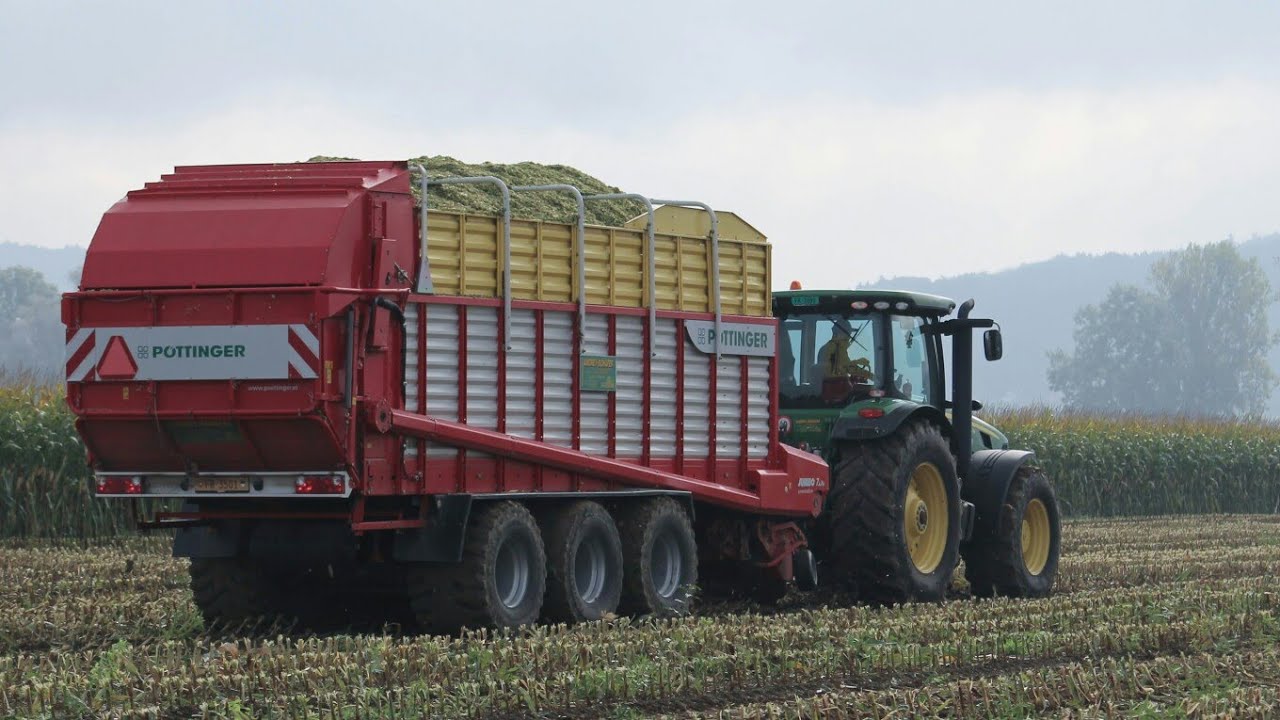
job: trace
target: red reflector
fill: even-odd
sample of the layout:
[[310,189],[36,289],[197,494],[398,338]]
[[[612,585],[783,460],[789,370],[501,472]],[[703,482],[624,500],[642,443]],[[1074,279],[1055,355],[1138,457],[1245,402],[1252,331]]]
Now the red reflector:
[[874,419],[883,417],[886,414],[882,408],[863,408],[858,411],[858,415],[863,418]]
[[114,476],[104,476],[97,479],[97,494],[107,495],[142,494],[142,480],[138,477]]
[[97,369],[99,377],[105,379],[131,379],[137,375],[137,365],[128,346],[123,337],[119,336],[112,336],[109,340]]
[[295,494],[342,494],[345,490],[345,483],[343,478],[330,476],[310,476],[297,479],[295,483]]

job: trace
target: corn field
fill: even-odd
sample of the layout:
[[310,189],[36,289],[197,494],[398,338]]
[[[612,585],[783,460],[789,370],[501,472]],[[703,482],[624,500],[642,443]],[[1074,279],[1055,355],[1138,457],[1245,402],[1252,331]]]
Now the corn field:
[[515,633],[472,632],[456,637],[406,635],[389,626],[359,633],[323,634],[265,629],[212,636],[204,633],[186,585],[185,561],[171,559],[161,538],[82,542],[29,540],[0,542],[0,718],[397,718],[644,717],[699,718],[958,717],[1275,717],[1280,707],[1280,522],[1271,516],[1194,517],[1071,521],[1065,526],[1063,561],[1056,595],[1042,601],[970,601],[960,580],[949,602],[883,608],[841,607],[830,598],[793,596],[775,610],[703,604],[697,617],[663,621],[619,620],[574,626],[542,626]]
[[1080,516],[1112,516],[1203,513],[1280,513],[1280,425],[1270,422],[1180,418],[1108,417],[1041,408],[999,411],[983,416],[1009,435],[1011,447],[1033,449],[1056,486],[1065,514]]
[[64,537],[87,538],[110,536],[130,531],[129,517],[126,506],[94,500],[92,495],[84,448],[74,430],[73,417],[66,406],[60,389],[31,383],[1,382],[6,379],[0,376],[0,537]]

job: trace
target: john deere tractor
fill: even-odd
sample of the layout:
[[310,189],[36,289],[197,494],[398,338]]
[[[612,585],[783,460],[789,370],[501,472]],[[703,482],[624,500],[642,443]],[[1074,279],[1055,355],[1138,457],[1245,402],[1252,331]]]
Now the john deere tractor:
[[[982,328],[984,353],[989,362],[1002,356],[1002,338],[994,320],[971,318],[972,299],[959,306],[947,298],[914,292],[793,290],[774,294],[773,310],[779,321],[781,436],[784,442],[822,455],[833,469],[827,506],[809,536],[825,581],[856,591],[865,600],[880,603],[943,599],[960,558],[975,596],[1043,597],[1051,592],[1059,560],[1060,518],[1054,488],[1029,451],[1009,449],[1007,436],[971,414],[982,407],[972,399],[973,331]],[[950,339],[952,393],[947,395],[944,356],[945,339]]]

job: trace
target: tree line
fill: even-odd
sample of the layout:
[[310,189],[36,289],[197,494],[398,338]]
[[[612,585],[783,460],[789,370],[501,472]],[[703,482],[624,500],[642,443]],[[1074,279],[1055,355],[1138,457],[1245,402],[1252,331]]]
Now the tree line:
[[1049,351],[1048,383],[1068,407],[1112,413],[1125,412],[1198,416],[1261,416],[1278,381],[1266,355],[1280,339],[1269,325],[1268,310],[1276,298],[1259,260],[1244,258],[1229,239],[1211,244],[1190,246],[1156,261],[1150,272],[1147,287],[1117,283],[1100,304],[1083,306],[1075,313],[1074,349]]
[[0,269],[0,369],[10,376],[27,377],[41,382],[61,379],[65,350],[65,333],[60,314],[60,292],[39,272],[28,267],[14,266]]

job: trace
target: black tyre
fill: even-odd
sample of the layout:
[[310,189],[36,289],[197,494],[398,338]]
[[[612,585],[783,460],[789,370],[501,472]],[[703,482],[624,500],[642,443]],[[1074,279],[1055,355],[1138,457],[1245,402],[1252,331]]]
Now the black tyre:
[[828,502],[826,563],[832,568],[832,582],[855,590],[864,601],[887,604],[916,600],[935,601],[943,599],[958,559],[961,524],[959,486],[948,443],[936,426],[926,423],[908,423],[887,439],[842,445]]
[[549,513],[544,520],[544,540],[547,556],[547,587],[542,616],[551,622],[574,622],[598,620],[617,611],[622,590],[623,564],[621,540],[613,519],[603,507],[593,501],[581,501]]
[[461,563],[446,565],[421,564],[410,567],[408,581],[411,605],[416,619],[423,628],[434,632],[451,633],[463,628],[495,627],[512,628],[536,622],[541,610],[546,583],[546,557],[540,533],[533,517],[526,508],[513,501],[475,506],[466,534]]
[[208,629],[229,628],[266,623],[278,620],[280,615],[281,594],[272,578],[258,565],[244,558],[197,558],[191,560],[189,572],[193,597]]
[[620,514],[618,525],[622,542],[623,562],[623,589],[620,608],[626,614],[665,617],[687,614],[691,609],[691,600],[697,580],[697,550],[695,538],[688,515],[673,499],[664,497],[640,500]]
[[1028,598],[1046,597],[1051,593],[1057,573],[1061,539],[1060,515],[1055,492],[1047,477],[1039,469],[1023,466],[1013,479],[1000,512],[996,537],[976,537],[961,549],[965,564],[965,574],[975,596],[988,597],[998,594],[1011,597]]

